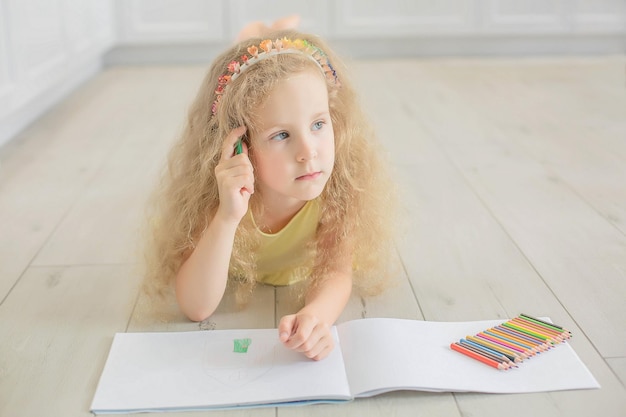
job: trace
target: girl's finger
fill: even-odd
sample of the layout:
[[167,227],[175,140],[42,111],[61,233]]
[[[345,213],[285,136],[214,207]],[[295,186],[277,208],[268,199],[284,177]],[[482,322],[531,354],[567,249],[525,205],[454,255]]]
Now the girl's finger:
[[291,337],[289,339],[286,345],[289,348],[301,352],[305,351],[303,345],[308,342],[311,344],[316,342],[316,340],[310,340],[314,327],[310,320],[302,319],[302,317],[298,317],[297,326]]
[[279,338],[281,342],[286,343],[289,339],[292,334],[296,321],[296,315],[288,315],[283,317],[280,321],[278,329],[279,331]]
[[329,344],[324,347],[319,353],[312,357],[311,358],[316,361],[322,360],[323,359],[328,356],[333,349],[334,348],[334,344]]
[[318,360],[325,356],[331,349],[332,345],[331,341],[327,337],[323,337],[325,338],[320,339],[314,347],[304,353],[308,358]]
[[317,355],[321,350],[324,346],[328,344],[328,337],[330,334],[328,330],[324,325],[319,324],[314,327],[306,339],[304,343],[299,346],[296,350],[305,353],[310,358]]
[[247,130],[245,126],[239,126],[231,131],[228,135],[224,141],[224,145],[223,145],[221,158],[224,160],[232,158],[235,154],[235,147],[239,139],[244,135]]

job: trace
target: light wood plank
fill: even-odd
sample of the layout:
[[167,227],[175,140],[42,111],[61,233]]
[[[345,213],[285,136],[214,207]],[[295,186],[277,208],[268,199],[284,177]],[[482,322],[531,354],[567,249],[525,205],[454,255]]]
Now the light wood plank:
[[131,112],[131,108],[117,103],[118,111],[112,112],[109,106],[118,91],[129,87],[116,77],[102,75],[83,86],[80,90],[26,130],[0,150],[0,261],[0,299],[4,297],[66,213],[85,186],[97,171],[100,165],[114,146],[115,142],[101,140],[110,120],[119,120]]
[[187,319],[181,312],[173,296],[161,298],[148,296],[145,292],[141,292],[135,309],[130,320],[128,328],[128,332],[161,331],[181,331],[204,330],[237,329],[261,329],[274,327],[274,304],[275,296],[273,287],[260,285],[256,287],[247,305],[238,305],[235,298],[235,289],[230,285],[223,299],[215,313],[204,322],[193,322]]
[[[154,77],[146,77],[143,68],[116,68],[101,73],[19,135],[10,143],[0,149],[0,254],[0,300],[4,297],[68,212],[105,163],[114,155],[123,139],[127,139],[126,131],[136,118],[137,110],[154,103],[154,91],[158,91],[163,83],[174,83],[182,79],[199,80],[188,73],[181,73],[168,69],[157,71]],[[76,249],[75,240],[69,238],[66,245]],[[71,230],[87,230],[74,224]],[[153,120],[159,120],[159,116],[153,114]],[[144,144],[151,137],[144,137]],[[102,216],[101,212],[92,218]]]
[[458,93],[458,101],[466,107],[480,101],[480,106],[473,106],[472,111],[494,129],[494,135],[506,142],[515,153],[527,153],[574,190],[626,235],[626,188],[623,180],[626,176],[626,111],[626,74],[624,70],[626,61],[622,56],[610,59],[574,61],[575,66],[562,63],[547,65],[539,63],[502,63],[494,70],[493,65],[479,62],[473,65],[471,75],[460,74],[459,68],[444,68],[446,85]]
[[[539,162],[512,149],[502,132],[495,132],[490,124],[459,99],[457,93],[434,76],[433,80],[447,98],[447,103],[435,103],[428,117],[424,117],[419,113],[420,106],[416,99],[411,102],[417,120],[431,131],[434,138],[485,204],[553,291],[605,356],[620,356],[624,354],[624,345],[617,342],[626,338],[626,329],[621,323],[626,307],[621,301],[626,293],[626,281],[622,271],[626,270],[626,238],[577,195],[547,172]],[[415,87],[406,91],[406,98],[420,95],[419,87]]]
[[138,278],[128,266],[93,266],[89,267],[61,267],[29,268],[14,289],[9,297],[0,307],[0,364],[0,415],[7,416],[29,415],[64,416],[90,416],[89,408],[115,332],[124,331],[136,299]]
[[[385,120],[393,120],[393,129],[416,132],[415,136],[404,136],[392,131],[389,137],[397,142],[395,147],[404,151],[397,159],[410,155],[411,163],[396,162],[410,213],[413,217],[406,242],[400,249],[421,306],[427,319],[436,320],[463,320],[513,316],[523,311],[543,312],[573,329],[575,324],[511,238],[504,230],[446,154],[436,142],[438,129],[422,120],[438,114],[455,114],[450,103],[456,96],[444,89],[438,95],[431,92],[421,95],[412,91],[404,97],[401,89],[390,82],[386,89],[395,94],[393,101],[374,101],[377,114]],[[573,415],[586,415],[591,409],[602,405],[621,395],[623,389],[589,341],[584,338],[572,342],[576,350],[603,385],[603,390],[582,393],[535,394],[526,396],[514,396],[508,401],[495,400],[488,396],[476,396],[485,400],[474,407],[470,395],[457,396],[461,410],[486,415],[516,414],[517,410],[535,407],[546,415],[569,415],[545,404],[555,404],[550,395],[558,395],[571,405]],[[419,117],[411,108],[417,96],[426,97],[431,112]],[[422,69],[425,83],[431,88],[428,71]],[[516,402],[531,404],[527,407],[515,408]],[[400,72],[398,78],[408,74]],[[402,78],[400,85],[408,80]],[[440,130],[451,129],[444,126]]]
[[626,357],[621,357],[619,358],[612,358],[606,359],[611,368],[616,374],[620,380],[623,385],[626,386]]
[[[145,201],[157,182],[158,176],[165,166],[166,154],[181,128],[186,109],[192,99],[203,72],[201,67],[163,69],[158,67],[147,69],[136,69],[124,75],[137,81],[137,89],[120,91],[116,96],[110,98],[112,111],[116,111],[115,103],[131,101],[135,103],[136,110],[132,111],[133,118],[116,120],[115,128],[105,130],[100,140],[117,143],[118,147],[112,151],[97,173],[34,260],[34,265],[45,265],[123,263],[134,262],[142,256],[137,252],[143,237],[139,230],[145,210]],[[168,83],[172,79],[177,82]],[[161,117],[165,113],[169,117]]]
[[[406,218],[406,230],[400,242],[399,249],[426,319],[456,321],[507,317],[516,312],[507,312],[499,299],[492,296],[496,293],[510,299],[525,289],[508,290],[507,283],[533,275],[533,271],[506,234],[501,229],[433,140],[431,132],[415,121],[416,117],[410,107],[410,99],[401,94],[408,77],[419,73],[428,87],[428,71],[416,66],[398,74],[399,81],[389,81],[385,96],[377,100],[370,96],[368,102],[380,125],[387,122],[391,128],[381,133],[386,143],[394,143],[394,163]],[[432,102],[431,106],[442,105],[434,102],[433,96],[444,102],[446,97],[438,97],[435,91],[428,90],[423,99]],[[497,249],[498,257],[492,256]],[[534,303],[526,308],[534,308]]]
[[[386,317],[408,319],[423,319],[419,306],[416,301],[409,281],[404,273],[398,253],[394,253],[395,259],[389,261],[393,264],[399,264],[398,275],[390,278],[384,289],[380,294],[372,296],[365,296],[354,290],[344,310],[338,319],[337,323],[369,317]],[[282,317],[289,314],[293,314],[304,306],[302,296],[305,284],[299,284],[289,287],[276,287],[276,327]]]
[[337,404],[321,404],[313,406],[288,408],[277,408],[278,417],[293,416],[340,416],[351,417],[392,415],[397,416],[415,416],[452,417],[461,416],[450,393],[438,393],[416,392],[399,391],[368,398],[361,398],[349,403]]

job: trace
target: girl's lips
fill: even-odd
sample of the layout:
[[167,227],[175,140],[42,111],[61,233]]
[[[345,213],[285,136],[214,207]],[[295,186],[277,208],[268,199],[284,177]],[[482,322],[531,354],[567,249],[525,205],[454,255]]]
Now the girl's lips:
[[314,172],[297,177],[296,180],[313,180],[319,177],[322,173],[321,171],[317,171],[319,172]]

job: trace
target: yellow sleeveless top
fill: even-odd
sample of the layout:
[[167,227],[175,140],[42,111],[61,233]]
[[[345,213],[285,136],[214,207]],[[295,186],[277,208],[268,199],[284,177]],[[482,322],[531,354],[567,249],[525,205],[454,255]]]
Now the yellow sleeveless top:
[[252,220],[261,238],[260,246],[257,255],[257,282],[278,286],[290,285],[307,278],[310,274],[313,264],[314,251],[307,244],[314,239],[320,215],[320,207],[318,199],[314,199],[307,202],[303,207],[290,221],[283,229],[276,233],[272,234],[261,232],[252,217]]

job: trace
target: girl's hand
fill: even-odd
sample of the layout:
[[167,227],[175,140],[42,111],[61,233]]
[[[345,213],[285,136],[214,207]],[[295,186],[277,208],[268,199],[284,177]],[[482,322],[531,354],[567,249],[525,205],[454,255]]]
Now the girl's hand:
[[296,314],[284,316],[279,323],[279,339],[285,346],[295,351],[304,353],[309,359],[320,360],[326,357],[334,349],[334,339],[328,325],[312,315],[300,312]]
[[220,203],[216,216],[221,218],[227,221],[239,223],[247,211],[249,199],[254,190],[254,181],[253,168],[250,160],[248,156],[248,149],[246,144],[242,143],[243,152],[237,156],[235,153],[235,146],[237,142],[247,129],[244,125],[231,131],[224,142],[221,157],[219,162],[215,169],[215,173],[218,186]]

